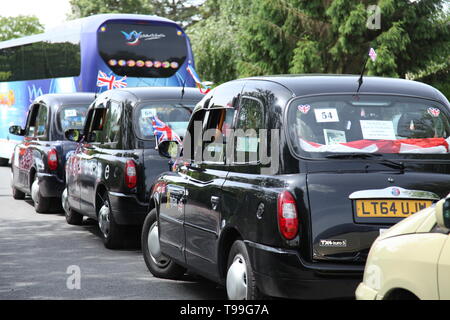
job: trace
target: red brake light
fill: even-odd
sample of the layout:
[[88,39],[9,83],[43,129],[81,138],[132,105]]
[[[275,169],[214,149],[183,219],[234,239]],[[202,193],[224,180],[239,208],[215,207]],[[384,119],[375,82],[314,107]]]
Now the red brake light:
[[298,232],[298,222],[297,205],[295,199],[289,191],[284,191],[278,195],[278,222],[279,230],[281,234],[285,239],[290,240],[294,239]]
[[53,170],[51,171],[57,170],[58,166],[58,160],[57,153],[56,149],[50,149],[47,154],[47,163],[50,170]]
[[137,181],[137,174],[136,165],[134,161],[132,160],[127,160],[125,167],[125,182],[128,187],[128,188],[132,189],[132,188],[136,187]]

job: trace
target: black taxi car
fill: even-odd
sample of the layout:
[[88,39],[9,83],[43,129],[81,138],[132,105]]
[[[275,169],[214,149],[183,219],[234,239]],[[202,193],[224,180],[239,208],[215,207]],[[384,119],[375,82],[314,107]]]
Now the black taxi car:
[[[225,285],[230,299],[252,299],[264,296],[310,299],[352,297],[361,278],[369,248],[376,237],[386,228],[447,195],[450,189],[450,104],[437,89],[421,83],[398,79],[366,77],[358,93],[358,76],[309,76],[263,77],[237,80],[221,85],[208,94],[194,110],[183,145],[183,153],[171,171],[160,175],[152,188],[150,207],[142,232],[143,255],[150,271],[157,277],[176,278],[187,269]],[[162,155],[174,155],[174,142],[164,142],[158,147]]]
[[84,216],[97,220],[102,234],[105,246],[110,249],[123,247],[130,234],[137,233],[135,229],[141,227],[147,213],[150,187],[157,176],[168,169],[167,159],[162,158],[156,149],[157,143],[163,140],[182,139],[193,109],[203,96],[198,89],[191,88],[159,87],[147,87],[143,88],[130,88],[110,90],[101,94],[89,108],[84,130],[69,130],[65,133],[69,139],[80,142],[78,148],[69,158],[66,165],[67,187],[63,194],[62,202],[67,222],[74,225],[81,224]]
[[13,198],[18,199],[24,199],[27,194],[31,194],[36,212],[41,213],[61,208],[61,196],[65,186],[65,175],[64,168],[67,156],[76,148],[77,144],[65,139],[65,131],[69,129],[75,129],[83,127],[87,109],[94,99],[94,94],[84,93],[72,93],[68,94],[48,94],[37,97],[30,106],[25,127],[24,129],[17,125],[10,127],[10,133],[15,135],[24,136],[24,140],[16,146],[11,160],[12,178],[11,182]]

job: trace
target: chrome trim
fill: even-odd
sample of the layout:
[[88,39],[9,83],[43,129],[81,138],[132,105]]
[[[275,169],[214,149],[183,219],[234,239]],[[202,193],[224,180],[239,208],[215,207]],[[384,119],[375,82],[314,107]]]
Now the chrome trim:
[[432,192],[427,191],[415,190],[410,190],[398,187],[392,186],[394,187],[388,187],[384,189],[380,189],[364,190],[356,191],[349,195],[349,199],[353,200],[356,199],[417,199],[436,200],[440,200],[440,197],[436,194]]

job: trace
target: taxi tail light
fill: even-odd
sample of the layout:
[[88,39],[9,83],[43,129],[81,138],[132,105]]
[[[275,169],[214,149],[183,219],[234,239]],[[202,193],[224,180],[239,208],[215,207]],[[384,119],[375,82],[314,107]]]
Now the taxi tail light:
[[57,170],[58,166],[58,160],[57,153],[56,149],[50,149],[47,154],[47,163],[50,170],[53,170],[51,171]]
[[132,160],[127,160],[125,167],[125,182],[128,187],[128,188],[132,189],[132,188],[136,187],[137,183],[137,174],[136,165],[134,161]]
[[278,222],[279,230],[282,236],[287,240],[292,240],[297,236],[299,227],[298,226],[298,222],[297,205],[295,200],[292,194],[288,191],[284,191],[278,195]]

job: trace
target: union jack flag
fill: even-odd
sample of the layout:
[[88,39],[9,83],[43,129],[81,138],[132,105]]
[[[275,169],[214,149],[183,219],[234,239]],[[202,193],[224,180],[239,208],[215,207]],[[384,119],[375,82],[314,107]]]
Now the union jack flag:
[[105,73],[99,70],[97,80],[97,87],[108,87],[108,90],[119,88],[123,88],[127,87],[127,85],[126,81],[127,77],[125,76],[119,79],[117,78],[113,75],[109,76]]
[[153,131],[155,136],[157,140],[157,144],[159,144],[164,141],[175,141],[181,144],[181,139],[167,124],[162,121],[156,116],[151,116],[150,119],[153,127]]
[[196,84],[196,85],[202,94],[206,94],[210,92],[211,90],[211,88],[200,81],[200,79],[194,68],[190,65],[188,65],[187,70],[188,72],[191,76]]

